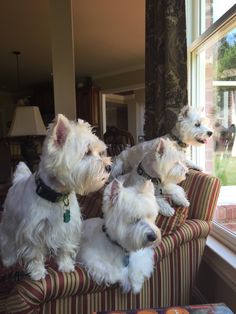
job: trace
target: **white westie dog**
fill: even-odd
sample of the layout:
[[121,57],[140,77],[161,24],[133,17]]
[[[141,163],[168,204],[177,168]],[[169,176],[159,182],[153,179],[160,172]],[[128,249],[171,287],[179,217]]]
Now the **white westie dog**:
[[[135,293],[139,293],[145,279],[150,277],[152,273],[154,265],[154,254],[153,247],[157,245],[161,240],[161,234],[159,228],[154,224],[158,213],[158,206],[154,194],[154,187],[150,180],[136,186],[124,187],[121,181],[115,179],[104,190],[102,211],[103,209],[104,218],[92,218],[84,221],[81,242],[81,247],[78,256],[79,263],[83,265],[94,281],[99,284],[104,283],[108,285],[119,283],[125,293],[131,290]],[[118,179],[123,181],[123,178]]]
[[[203,111],[189,106],[185,106],[181,110],[179,115],[175,126],[170,133],[164,136],[172,140],[178,150],[181,150],[186,153],[187,148],[190,146],[201,146],[207,143],[210,138],[213,134],[212,130],[209,126],[209,119],[204,115]],[[190,160],[186,159],[186,164],[189,168],[197,170],[203,170],[199,166],[195,164]]]
[[[170,133],[162,137],[170,139],[177,149],[186,153],[187,148],[191,145],[194,146],[199,146],[207,143],[208,139],[212,136],[213,132],[208,125],[208,119],[204,116],[203,112],[195,109],[189,106],[185,106],[178,115],[178,119],[175,126]],[[116,158],[112,167],[111,178],[115,178],[130,171],[134,167],[138,165],[133,161],[138,159],[140,161],[146,152],[154,147],[157,139],[146,141],[125,150],[120,153]],[[185,162],[188,168],[192,168],[198,170],[203,170],[185,157]]]
[[3,264],[8,267],[18,262],[22,262],[26,271],[34,281],[44,278],[47,272],[45,268],[45,259],[52,254],[56,259],[59,271],[70,272],[74,270],[75,260],[79,246],[81,231],[81,214],[75,193],[84,194],[100,189],[108,179],[110,168],[110,158],[103,156],[106,148],[105,144],[93,134],[91,126],[82,120],[75,122],[70,121],[60,113],[49,127],[48,133],[43,145],[43,150],[38,172],[32,174],[24,162],[20,162],[14,174],[13,186],[9,189],[4,206],[4,211],[0,228],[0,240],[1,256]]
[[177,150],[170,140],[161,138],[158,138],[153,144],[152,148],[147,150],[143,157],[144,158],[140,161],[137,154],[135,154],[133,161],[136,166],[129,172],[125,176],[125,186],[129,186],[141,181],[150,180],[152,181],[155,187],[155,193],[157,202],[160,208],[160,213],[165,216],[172,216],[175,212],[174,208],[170,205],[169,200],[175,204],[180,206],[187,207],[189,206],[189,202],[186,197],[184,189],[177,184],[185,180],[188,169],[185,164],[184,153]]

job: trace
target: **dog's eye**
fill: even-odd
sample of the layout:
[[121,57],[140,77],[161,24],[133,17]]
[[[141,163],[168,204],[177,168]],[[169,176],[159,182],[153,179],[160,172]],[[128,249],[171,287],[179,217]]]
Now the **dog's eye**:
[[88,151],[87,150],[86,155],[91,155],[92,153],[92,152],[89,148]]
[[200,121],[199,123],[198,121],[196,124],[195,122],[195,127],[200,127],[201,125]]
[[139,218],[135,218],[137,219],[133,219],[130,223],[131,224],[136,224],[142,219]]
[[100,157],[102,157],[106,156],[106,151],[103,151],[99,153]]

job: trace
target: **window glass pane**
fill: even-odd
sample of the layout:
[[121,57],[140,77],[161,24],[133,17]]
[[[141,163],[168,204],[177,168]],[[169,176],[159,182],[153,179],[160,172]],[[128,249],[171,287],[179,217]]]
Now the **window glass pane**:
[[214,131],[214,138],[205,146],[203,154],[201,154],[201,162],[205,167],[205,171],[219,177],[222,185],[217,209],[214,216],[215,221],[232,231],[236,233],[236,141],[235,137],[236,133],[236,22],[232,22],[231,25],[226,28],[219,34],[215,35],[198,49],[196,53],[197,67],[197,90],[199,103],[205,107],[206,113],[211,120]]
[[202,33],[210,26],[216,21],[229,10],[232,6],[236,4],[236,0],[201,0],[201,33]]

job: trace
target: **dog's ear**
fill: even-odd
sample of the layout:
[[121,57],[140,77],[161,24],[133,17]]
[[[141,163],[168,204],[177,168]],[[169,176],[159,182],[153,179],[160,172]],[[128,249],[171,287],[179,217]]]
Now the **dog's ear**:
[[78,120],[78,124],[82,125],[83,124],[86,122],[82,119],[78,118],[77,122]]
[[70,130],[70,126],[69,121],[64,115],[60,114],[59,113],[56,117],[54,124],[53,133],[54,143],[58,146],[62,147],[65,143]]
[[201,106],[199,111],[203,114],[205,114],[205,107],[203,106]]
[[161,157],[164,153],[165,147],[165,143],[163,139],[161,137],[157,144],[156,149],[157,152]]
[[154,195],[154,186],[152,182],[150,181],[152,180],[147,180],[143,183],[144,184],[140,186],[139,191],[141,193],[150,193]]
[[78,125],[86,127],[88,130],[92,130],[92,126],[87,122],[82,119],[79,118],[77,121]]
[[112,203],[114,203],[116,200],[120,192],[122,185],[122,183],[116,179],[114,179],[111,184],[111,195],[110,193]]
[[187,117],[188,113],[190,109],[190,107],[191,106],[187,105],[183,107],[180,112],[180,116],[184,117],[183,118]]

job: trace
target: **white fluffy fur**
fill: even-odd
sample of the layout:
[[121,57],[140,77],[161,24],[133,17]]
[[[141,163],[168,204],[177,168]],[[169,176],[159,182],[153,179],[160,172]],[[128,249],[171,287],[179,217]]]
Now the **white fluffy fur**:
[[[139,293],[145,279],[150,277],[153,270],[153,246],[157,245],[161,239],[161,234],[155,223],[158,212],[158,207],[155,200],[153,184],[149,181],[139,185],[125,188],[121,182],[114,180],[105,188],[103,202],[103,207],[104,219],[98,218],[87,219],[83,223],[83,229],[81,241],[81,248],[78,255],[78,260],[86,269],[93,279],[99,284],[103,282],[108,285],[118,283],[122,286],[124,292],[131,290],[135,293]],[[128,267],[124,265],[123,260],[125,253],[121,246],[130,252]],[[102,230],[102,225],[105,225],[109,238]],[[148,233],[155,237],[152,240],[148,239]],[[119,245],[116,244],[112,241],[116,241]]]
[[[164,195],[169,195],[173,202],[177,205],[187,207],[189,204],[184,191],[178,184],[184,179],[187,169],[184,170],[183,163],[189,168],[200,170],[202,169],[186,158],[186,148],[190,145],[198,146],[205,144],[212,134],[212,130],[208,126],[208,120],[204,117],[203,113],[188,106],[185,106],[180,113],[175,127],[171,130],[171,134],[168,134],[162,137],[163,141],[169,139],[169,149],[167,148],[165,153],[162,158],[155,158],[159,156],[155,153],[156,157],[153,159],[151,156],[156,150],[157,145],[161,138],[159,138],[144,142],[123,151],[117,156],[113,164],[110,179],[111,180],[132,171],[130,182],[132,184],[135,180],[140,179],[136,174],[137,165],[144,157],[147,152],[148,154],[145,158],[148,160],[146,170],[149,175],[161,177],[162,181],[161,186],[156,188],[157,200],[160,207],[160,211],[163,215],[170,216],[174,214],[174,210],[166,200],[159,195],[160,187]],[[186,145],[185,148],[177,142],[179,140]],[[150,161],[156,159],[156,165],[155,165]],[[183,156],[179,155],[177,151],[182,152]],[[175,136],[178,140],[172,138]],[[172,147],[170,146],[170,142],[172,143]],[[179,159],[179,166],[177,164]]]
[[[208,126],[208,121],[202,112],[186,105],[181,111],[178,117],[177,122],[171,133],[188,146],[191,145],[195,146],[199,146],[205,144],[212,134],[212,130]],[[139,144],[123,151],[119,155],[115,160],[113,165],[111,174],[111,178],[115,178],[122,174],[125,174],[138,164],[148,150],[151,150],[156,144],[157,139],[153,139]],[[181,147],[171,136],[169,133],[162,138],[169,138],[178,150],[182,151],[186,154],[186,148]],[[189,168],[193,168],[197,170],[201,170],[200,167],[194,164],[189,160],[186,159],[185,162]]]
[[153,178],[159,178],[161,182],[156,185],[155,183],[155,193],[157,202],[160,208],[160,213],[166,216],[172,216],[174,213],[174,209],[165,198],[166,196],[173,202],[178,205],[186,207],[189,207],[189,202],[186,197],[184,190],[177,184],[185,179],[186,173],[189,171],[184,162],[184,154],[176,149],[170,140],[159,138],[153,142],[152,148],[147,150],[142,160],[137,159],[137,156],[142,156],[142,152],[140,155],[136,152],[133,161],[136,165],[126,176],[125,186],[136,184],[134,182],[143,182],[147,180],[138,174],[137,169],[137,164],[141,161],[142,167],[149,176]]
[[184,143],[188,145],[196,146],[200,146],[207,143],[207,142],[213,133],[212,129],[209,126],[209,120],[205,116],[203,111],[189,106],[185,106],[181,111],[178,117],[177,123],[171,132],[175,135]]
[[[209,139],[213,133],[212,129],[209,126],[209,119],[205,116],[203,111],[198,109],[193,108],[189,106],[185,106],[181,111],[179,115],[178,114],[178,119],[176,124],[174,128],[172,129],[171,133],[176,136],[184,143],[188,146],[201,146],[207,143]],[[186,159],[186,165],[190,168],[201,171],[202,169],[191,161]],[[174,141],[176,148],[185,152],[187,150],[178,145],[178,143]],[[166,137],[169,137],[168,133]]]
[[0,225],[1,255],[3,264],[8,267],[18,262],[23,262],[26,271],[32,279],[37,280],[45,277],[46,271],[44,263],[46,258],[52,253],[55,257],[60,271],[70,272],[74,270],[75,259],[79,246],[81,230],[81,217],[79,205],[75,193],[85,194],[97,190],[103,186],[109,176],[105,167],[111,163],[108,157],[101,157],[101,153],[105,151],[105,144],[98,139],[91,131],[90,125],[80,120],[76,123],[59,114],[49,129],[43,147],[43,151],[38,173],[44,182],[50,187],[58,192],[69,192],[71,220],[67,223],[62,220],[65,209],[62,201],[53,203],[42,198],[36,194],[35,174],[31,174],[27,166],[22,162],[18,165],[14,175],[13,185],[9,190],[5,201],[2,221]]

